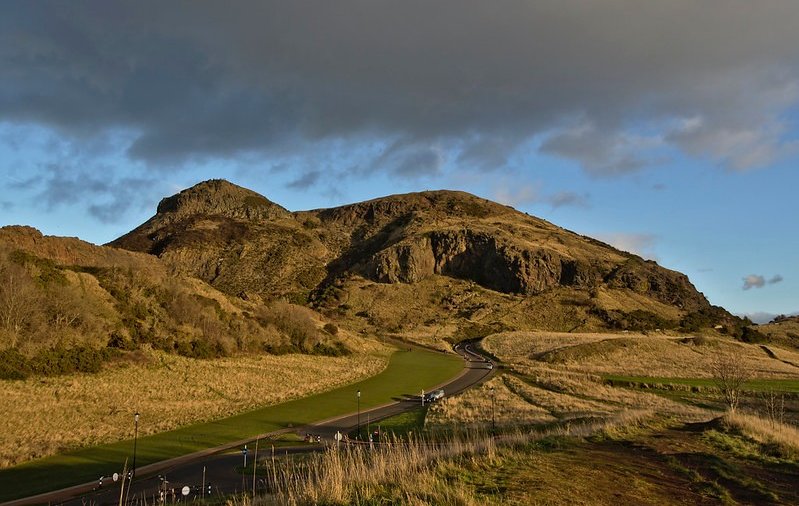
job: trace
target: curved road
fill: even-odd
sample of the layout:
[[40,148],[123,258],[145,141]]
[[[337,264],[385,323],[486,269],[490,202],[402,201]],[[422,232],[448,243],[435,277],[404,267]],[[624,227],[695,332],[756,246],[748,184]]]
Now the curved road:
[[[181,499],[180,490],[186,485],[192,490],[185,500],[193,500],[204,495],[208,496],[209,484],[212,495],[227,494],[252,488],[252,477],[246,478],[236,470],[243,464],[242,447],[247,443],[249,451],[248,458],[254,458],[255,439],[237,442],[141,467],[137,471],[137,476],[128,492],[128,498],[150,501],[158,496],[162,488],[175,491],[174,499]],[[267,455],[274,451],[281,454],[322,450],[325,444],[334,444],[334,435],[338,432],[345,434],[355,430],[358,424],[358,413],[346,415],[297,428],[285,429],[265,434],[260,437],[260,456]],[[97,506],[119,504],[120,486],[108,479],[100,489],[97,482],[3,503],[3,506],[18,506],[40,504],[78,506],[92,504]],[[446,383],[435,387],[444,389],[447,396],[457,394],[487,379],[493,372],[494,364],[475,350],[473,342],[457,344],[454,349],[467,363],[462,373]],[[360,417],[361,426],[381,420],[418,407],[421,401],[420,396],[408,396],[406,399],[361,412]],[[273,450],[269,439],[291,432],[317,434],[321,436],[323,444],[287,448],[283,447]],[[166,487],[162,482],[161,476],[167,481]],[[172,497],[168,492],[167,499],[171,501]],[[201,490],[204,482],[205,490]]]

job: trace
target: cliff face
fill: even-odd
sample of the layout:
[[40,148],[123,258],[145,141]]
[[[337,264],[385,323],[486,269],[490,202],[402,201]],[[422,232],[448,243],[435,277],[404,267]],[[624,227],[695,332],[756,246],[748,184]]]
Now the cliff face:
[[443,191],[398,195],[336,208],[292,213],[254,193],[221,180],[200,184],[162,201],[155,216],[130,233],[111,243],[116,246],[158,255],[174,268],[196,276],[231,294],[255,292],[266,298],[289,296],[306,299],[354,275],[383,284],[413,284],[432,277],[442,276],[473,282],[495,292],[530,297],[563,288],[587,293],[601,289],[631,292],[685,312],[710,307],[704,296],[693,287],[686,276],[589,238],[568,231],[505,206],[461,192]]
[[564,257],[556,252],[542,248],[519,249],[490,233],[466,230],[458,231],[433,232],[392,245],[373,256],[361,271],[364,275],[380,282],[393,283],[397,282],[412,283],[434,274],[438,274],[472,280],[488,288],[501,292],[534,295],[560,285],[586,288],[601,280],[600,273],[591,270],[589,266],[573,259]]

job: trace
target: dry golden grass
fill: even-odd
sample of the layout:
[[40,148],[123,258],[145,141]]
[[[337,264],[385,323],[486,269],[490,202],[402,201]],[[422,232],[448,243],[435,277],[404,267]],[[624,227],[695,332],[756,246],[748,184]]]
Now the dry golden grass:
[[711,361],[721,353],[734,354],[756,378],[799,378],[799,366],[799,353],[776,346],[768,346],[777,359],[772,358],[758,345],[735,342],[727,339],[704,337],[696,339],[665,336],[660,335],[563,333],[541,332],[507,332],[490,336],[484,340],[483,346],[490,352],[507,362],[518,365],[540,364],[542,360],[565,365],[569,370],[600,374],[638,376],[707,378],[712,376]]
[[153,414],[147,424],[140,427],[142,435],[168,430],[183,425],[220,418],[261,406],[276,403],[326,390],[376,374],[388,364],[388,351],[382,351],[336,358],[301,355],[270,356],[266,355],[219,359],[207,361],[190,359],[158,352],[149,352],[147,364],[119,364],[97,374],[49,378],[34,378],[23,381],[0,381],[0,410],[3,414],[3,429],[0,433],[0,468],[33,458],[51,455],[68,448],[105,443],[131,436],[130,412],[137,410]]
[[680,403],[655,394],[613,387],[603,384],[597,376],[559,369],[555,367],[521,367],[516,370],[528,379],[523,380],[514,375],[500,375],[479,387],[450,398],[446,398],[432,406],[428,412],[426,422],[430,428],[447,427],[485,427],[491,424],[492,409],[491,398],[491,387],[495,396],[493,409],[497,426],[528,426],[538,424],[589,418],[606,419],[631,411],[652,411],[664,416],[672,416],[691,421],[705,420],[712,415],[709,411]]
[[461,484],[446,484],[439,481],[434,471],[437,462],[467,454],[480,454],[492,459],[497,446],[493,439],[478,435],[469,437],[430,442],[418,439],[406,442],[397,441],[371,449],[357,446],[346,446],[339,450],[332,448],[321,454],[314,454],[308,461],[298,465],[292,461],[283,460],[275,462],[265,459],[269,481],[274,484],[275,492],[272,496],[260,498],[255,504],[302,505],[331,504],[351,504],[380,498],[379,503],[402,504],[417,504],[466,505],[477,504],[469,490]]
[[607,310],[617,310],[628,312],[639,310],[648,311],[662,316],[667,319],[679,321],[683,312],[675,306],[666,304],[640,294],[628,289],[621,289],[611,290],[603,287],[597,290],[595,303],[600,307]]
[[557,421],[549,409],[529,402],[506,384],[502,377],[495,377],[487,382],[460,395],[443,399],[433,405],[428,411],[425,424],[431,428],[456,426],[461,427],[485,427],[492,423],[492,397],[494,401],[493,410],[494,418],[497,426],[511,426],[523,424],[527,425],[541,423],[546,423]]
[[[312,455],[307,462],[297,464],[293,461],[263,459],[258,467],[266,467],[268,481],[274,485],[273,493],[267,496],[259,496],[253,504],[291,506],[319,504],[372,504],[449,505],[470,506],[495,501],[476,492],[474,485],[461,479],[464,468],[475,464],[489,467],[502,463],[503,458],[519,459],[513,448],[552,436],[588,436],[599,431],[611,431],[618,427],[640,426],[653,417],[653,413],[648,411],[626,411],[607,419],[575,424],[558,425],[535,431],[516,431],[493,438],[479,432],[471,432],[432,442],[418,439],[405,442],[395,441],[371,449],[347,446],[338,451],[334,446],[324,453]],[[530,458],[526,453],[522,458]]]
[[781,448],[783,454],[799,456],[799,430],[794,426],[763,418],[756,415],[737,412],[728,412],[724,415],[723,423],[739,431],[748,437],[764,445],[775,445]]

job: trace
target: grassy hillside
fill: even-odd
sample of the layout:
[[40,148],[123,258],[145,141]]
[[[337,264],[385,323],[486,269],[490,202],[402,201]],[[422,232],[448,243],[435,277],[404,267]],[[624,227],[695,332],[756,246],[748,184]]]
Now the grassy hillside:
[[109,361],[125,360],[126,355],[141,349],[154,349],[194,358],[212,358],[244,353],[279,353],[296,352],[326,355],[339,355],[349,352],[335,326],[326,327],[318,315],[304,308],[278,301],[267,305],[231,297],[196,279],[170,272],[156,257],[105,247],[99,247],[71,238],[44,237],[38,231],[23,227],[3,227],[0,233],[0,379],[18,379],[33,375],[55,375],[76,372],[97,372]]
[[343,357],[320,358],[296,354],[279,356],[261,355],[210,360],[196,360],[155,351],[138,354],[136,362],[126,361],[106,366],[100,373],[51,378],[32,378],[22,381],[0,381],[0,409],[4,414],[4,428],[0,435],[0,468],[88,446],[109,443],[132,437],[132,412],[139,411],[143,417],[139,435],[155,434],[185,425],[222,418],[261,406],[311,394],[377,374],[387,365],[389,350],[376,348],[371,351]]

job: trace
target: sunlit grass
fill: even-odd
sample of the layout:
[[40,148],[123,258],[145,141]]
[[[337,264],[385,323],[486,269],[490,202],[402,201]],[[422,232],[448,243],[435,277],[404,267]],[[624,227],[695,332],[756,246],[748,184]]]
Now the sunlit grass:
[[382,353],[330,358],[304,355],[265,355],[209,360],[196,360],[158,352],[149,352],[147,363],[108,368],[98,374],[48,378],[33,378],[23,381],[0,381],[0,409],[3,413],[3,429],[0,433],[0,468],[80,447],[106,443],[133,437],[132,413],[138,410],[141,414],[139,437],[186,425],[226,417],[260,406],[279,403],[339,386],[379,373],[388,363],[388,349]]
[[[362,390],[361,409],[366,409],[389,402],[396,398],[433,386],[455,376],[463,367],[462,358],[449,354],[415,350],[395,352],[391,357],[389,367],[376,376],[324,393],[254,410],[221,420],[187,426],[174,430],[139,438],[137,458],[139,466],[250,437],[284,427],[295,426],[355,411],[355,390]],[[0,471],[0,500],[32,494],[92,480],[99,476],[117,471],[132,452],[132,440],[83,449],[31,462]],[[330,384],[333,379],[322,375],[319,379]],[[145,411],[142,415],[140,427],[144,427]],[[310,374],[306,369],[298,373]]]

